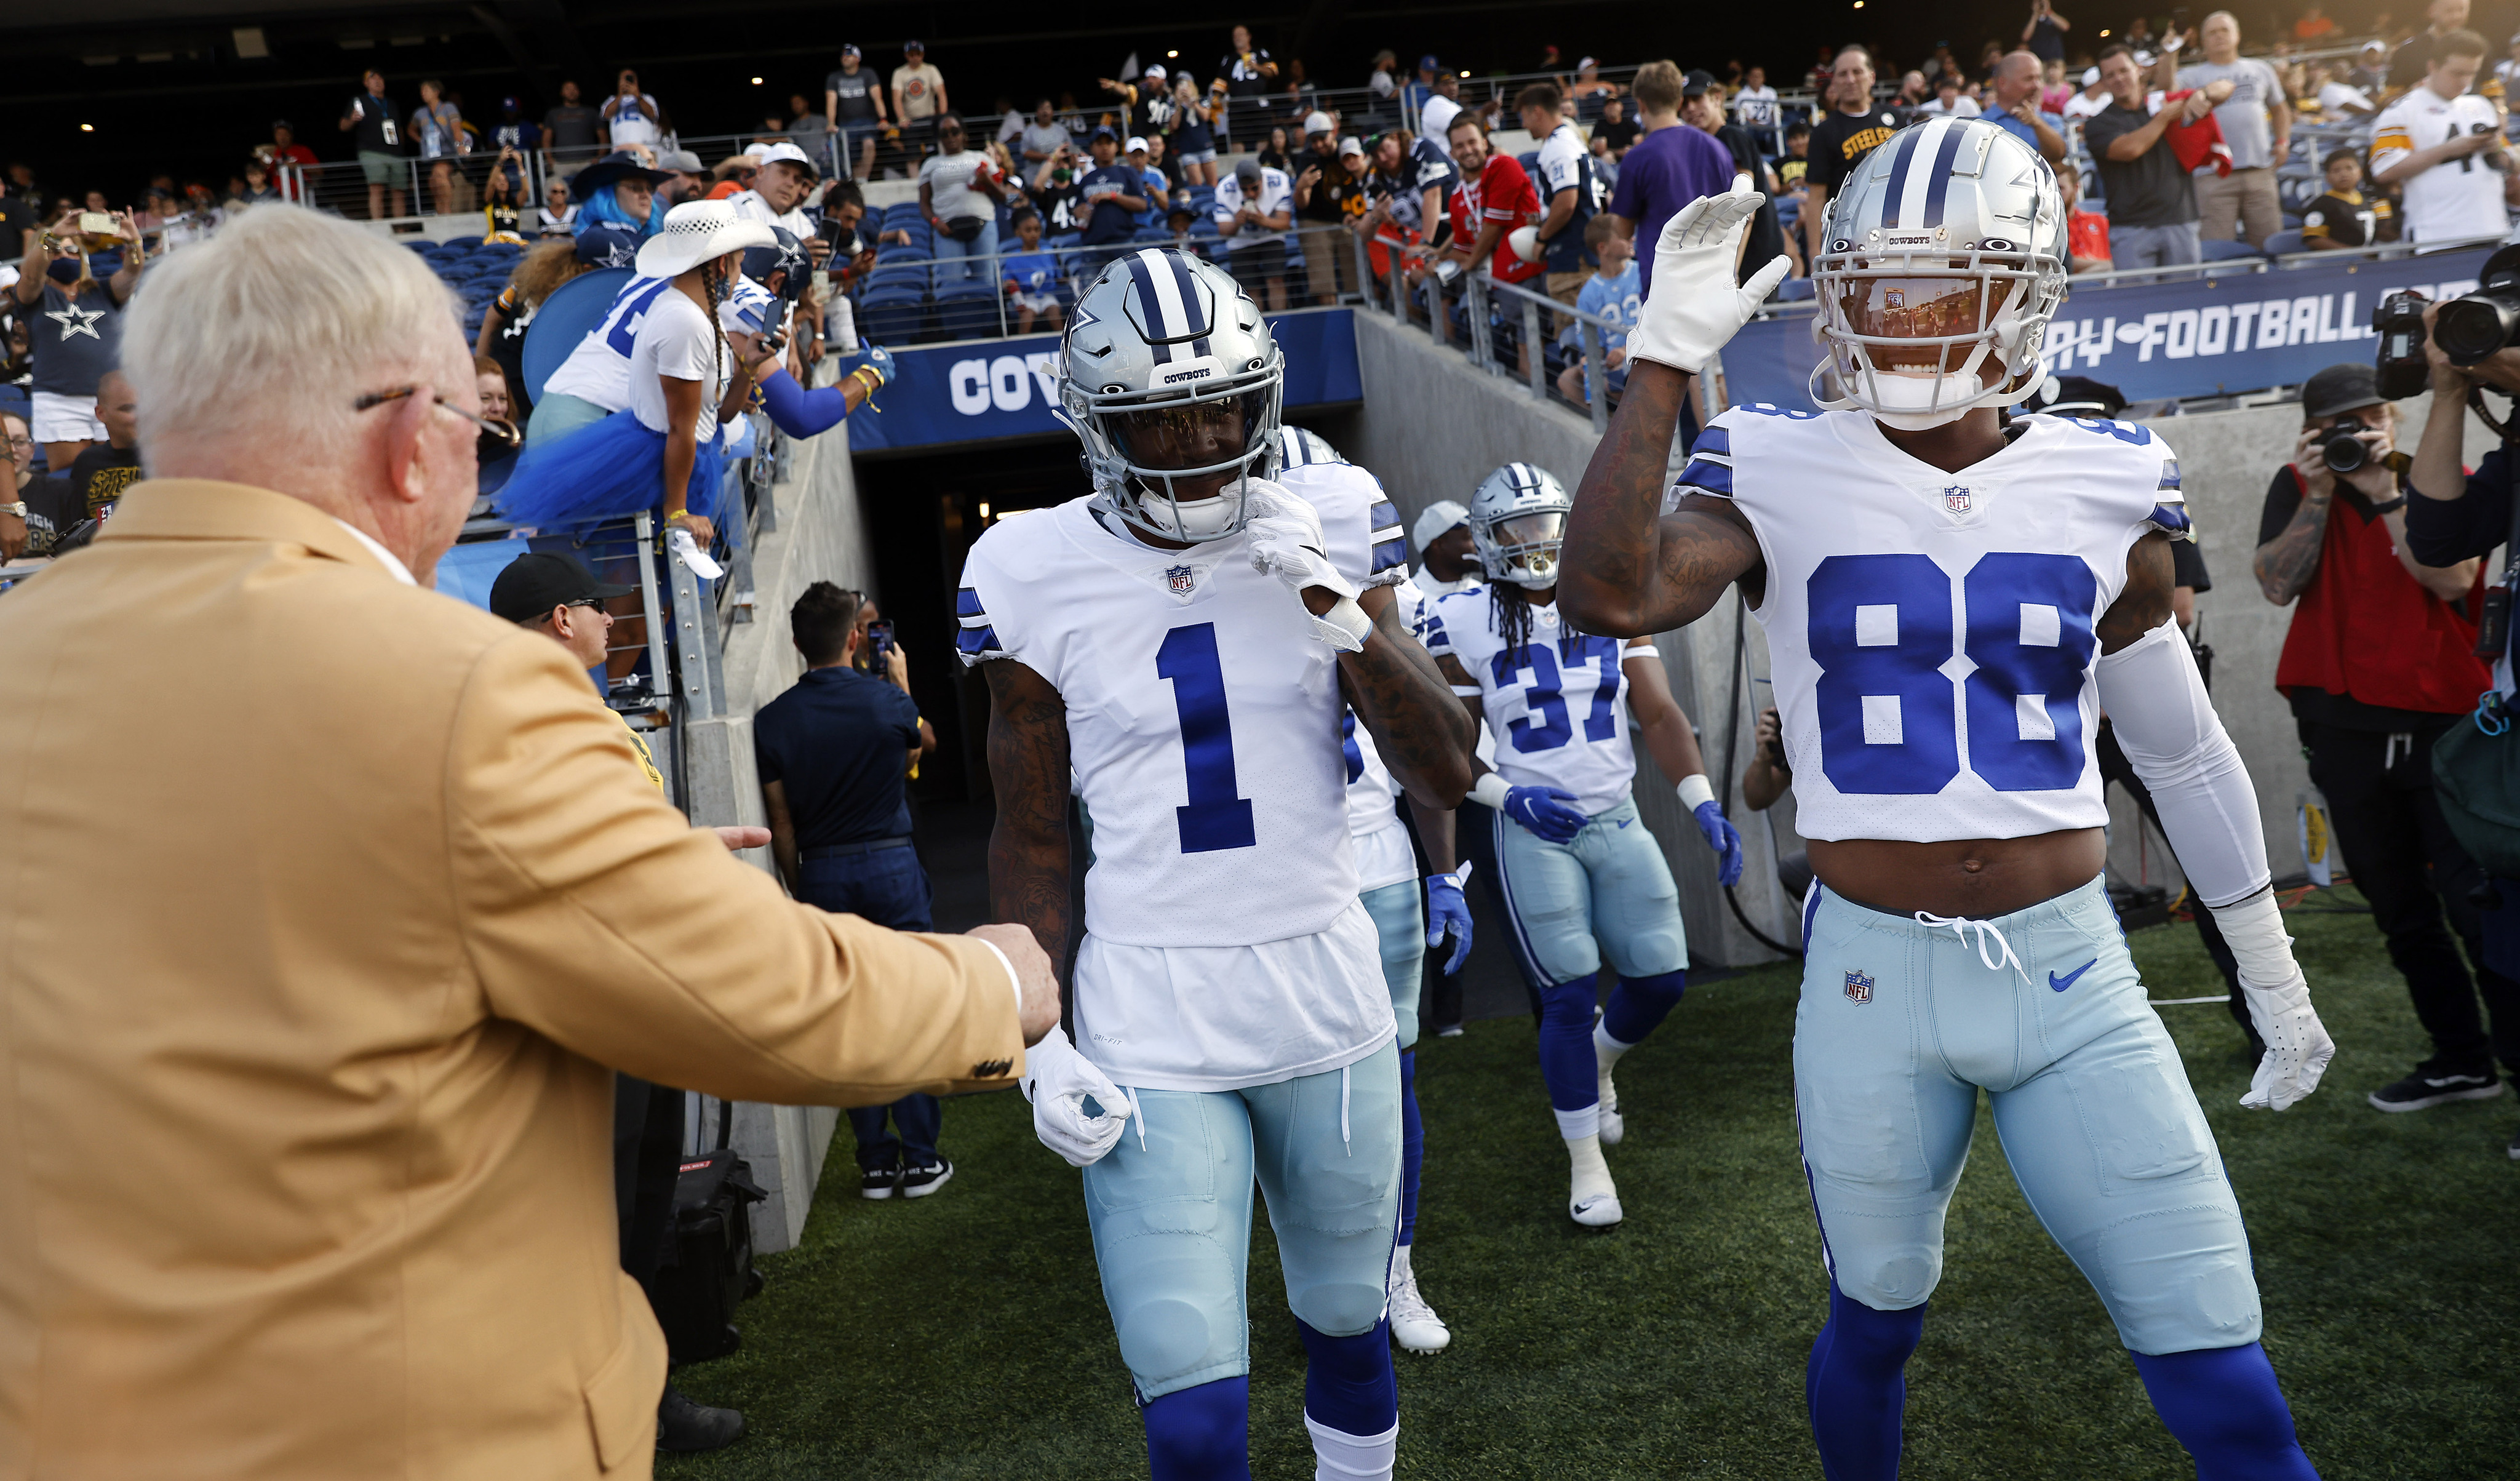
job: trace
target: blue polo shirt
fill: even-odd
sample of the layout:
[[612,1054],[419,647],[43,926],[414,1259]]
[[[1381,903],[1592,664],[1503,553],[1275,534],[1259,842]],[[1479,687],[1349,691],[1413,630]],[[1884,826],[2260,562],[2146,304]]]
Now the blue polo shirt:
[[911,697],[886,681],[844,667],[810,668],[796,684],[756,712],[753,728],[759,782],[781,782],[801,850],[910,834],[911,821],[906,799],[906,754],[920,743],[918,711]]
[[2040,147],[2037,132],[2032,126],[2007,111],[1990,107],[1978,116],[1983,121],[1991,123],[2017,137],[2036,153]]

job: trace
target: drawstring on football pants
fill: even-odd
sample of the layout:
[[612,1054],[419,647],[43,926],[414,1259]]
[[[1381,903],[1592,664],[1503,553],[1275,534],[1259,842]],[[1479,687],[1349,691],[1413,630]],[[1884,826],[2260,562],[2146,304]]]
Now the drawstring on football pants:
[[1341,1070],[1340,1114],[1342,1141],[1345,1155],[1353,1157],[1350,1128],[1350,1097],[1351,1075],[1350,1068],[1343,1066]]
[[[1930,929],[1951,928],[1963,945],[1970,945],[1970,930],[1976,931],[1975,948],[1983,965],[1992,970],[2001,970],[2009,965],[2027,984],[2031,981],[2009,943],[1998,927],[1990,921],[1958,916],[1946,918],[1920,910],[1913,913],[1914,920]],[[1987,943],[1991,937],[2001,955],[1989,956]]]

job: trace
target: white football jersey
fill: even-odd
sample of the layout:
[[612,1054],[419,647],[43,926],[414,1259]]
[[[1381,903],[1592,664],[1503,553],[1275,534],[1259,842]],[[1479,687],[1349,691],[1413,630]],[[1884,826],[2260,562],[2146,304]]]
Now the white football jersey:
[[[1454,592],[1484,590],[1477,577],[1465,576],[1459,581],[1447,583],[1434,578],[1421,567],[1415,575],[1403,581],[1395,590],[1400,600],[1402,619],[1422,647],[1428,644],[1429,622],[1435,602]],[[1474,749],[1477,760],[1493,769],[1495,760],[1495,739],[1486,726],[1477,727]]]
[[1870,417],[1855,412],[1808,413],[1753,404],[1726,410],[1701,434],[1668,503],[1687,493],[1729,498],[1750,520],[1767,571],[1759,607],[1803,836],[1928,841],[2024,836],[2108,822],[2092,742],[2098,716],[2094,624],[2124,589],[2129,549],[2155,528],[2183,538],[2187,528],[2175,455],[2145,426],[2041,415],[2020,420],[2005,449],[1960,472],[1947,472],[1899,451]]
[[[562,393],[575,396],[613,413],[630,409],[632,399],[632,362],[639,329],[653,299],[671,287],[671,279],[635,277],[617,292],[603,321],[585,337],[548,380],[542,394]],[[739,274],[728,301],[720,306],[720,322],[731,330],[757,327],[774,296],[747,277]],[[731,440],[734,434],[730,429],[723,434]]]
[[[1311,504],[1321,518],[1336,563],[1345,564],[1335,554],[1363,542],[1370,550],[1369,574],[1387,585],[1406,580],[1405,538],[1396,510],[1372,472],[1337,458],[1318,438],[1287,436],[1277,481]],[[1367,891],[1417,878],[1415,852],[1394,802],[1401,788],[1379,756],[1371,733],[1349,709],[1341,719],[1349,829],[1356,847],[1361,889]],[[1409,605],[1403,598],[1399,618],[1410,626]]]
[[[1361,953],[1342,946],[1301,960],[1348,965],[1288,970],[1279,960],[1310,938],[1357,930],[1359,880],[1347,821],[1336,653],[1314,636],[1304,606],[1276,578],[1253,569],[1246,534],[1174,551],[1151,549],[1084,498],[992,525],[970,549],[958,598],[964,661],[1013,658],[1039,674],[1063,696],[1075,790],[1094,821],[1074,1006],[1078,1048],[1122,1085],[1220,1089],[1333,1067],[1371,1053],[1396,1030],[1368,920]],[[1342,572],[1363,580],[1372,561],[1362,517],[1324,545]]]
[[[2491,168],[2480,155],[2438,163],[2403,182],[2405,235],[2409,242],[2430,243],[2503,234],[2509,229],[2503,195],[2503,175]],[[2382,112],[2375,122],[2370,149],[2370,168],[2375,172],[2393,165],[2416,150],[2478,134],[2499,132],[2500,119],[2492,103],[2473,92],[2447,101],[2420,83]]]
[[1572,793],[1588,816],[1606,812],[1630,796],[1636,768],[1624,699],[1623,647],[1621,640],[1574,632],[1562,623],[1554,605],[1531,606],[1530,642],[1508,651],[1496,627],[1495,604],[1487,587],[1476,586],[1437,599],[1425,621],[1425,645],[1437,657],[1450,653],[1474,680],[1495,744],[1485,759],[1509,785],[1556,786]]

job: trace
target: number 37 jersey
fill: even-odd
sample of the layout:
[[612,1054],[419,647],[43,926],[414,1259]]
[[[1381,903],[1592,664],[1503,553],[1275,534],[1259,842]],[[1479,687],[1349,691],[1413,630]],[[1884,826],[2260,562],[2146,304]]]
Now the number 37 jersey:
[[2176,457],[2148,429],[2132,424],[2041,416],[2024,419],[2002,452],[1955,473],[1908,457],[1868,416],[1745,406],[1727,410],[1701,435],[1672,494],[1729,498],[1747,517],[1761,547],[1767,581],[1759,608],[1797,802],[1797,830],[1809,838],[1925,841],[2012,837],[2105,825],[2107,816],[2093,747],[2099,710],[2092,669],[2098,653],[2093,625],[2124,589],[2129,549],[2153,529],[2187,537]]
[[[960,594],[962,656],[969,663],[1012,657],[1035,671],[1062,696],[1076,788],[1092,819],[1094,859],[1085,879],[1086,931],[1107,943],[1159,948],[1249,946],[1323,932],[1355,901],[1359,888],[1347,823],[1336,654],[1314,637],[1303,606],[1277,578],[1255,571],[1243,533],[1175,552],[1148,548],[1082,498],[993,525],[969,551]],[[1363,517],[1327,539],[1333,564],[1360,580],[1370,561]]]

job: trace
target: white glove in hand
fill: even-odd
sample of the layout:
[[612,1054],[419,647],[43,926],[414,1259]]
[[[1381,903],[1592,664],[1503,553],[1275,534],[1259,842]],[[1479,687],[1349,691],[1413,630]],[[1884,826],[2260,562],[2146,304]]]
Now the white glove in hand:
[[1629,359],[1656,362],[1689,374],[1697,373],[1764,302],[1791,266],[1783,254],[1768,263],[1745,284],[1734,287],[1740,240],[1766,198],[1757,191],[1738,189],[1723,195],[1699,198],[1667,221],[1655,248],[1651,289],[1626,340]]
[[[1108,1153],[1120,1139],[1131,1106],[1126,1095],[1074,1048],[1062,1029],[1055,1025],[1038,1044],[1026,1051],[1026,1069],[1019,1085],[1032,1106],[1038,1140],[1076,1168],[1088,1166]],[[1086,1104],[1089,1098],[1096,1105],[1091,1111]]]
[[1319,587],[1338,599],[1329,611],[1311,618],[1314,636],[1336,651],[1360,652],[1372,624],[1356,601],[1361,588],[1338,571],[1329,561],[1318,516],[1309,505],[1291,496],[1271,496],[1254,489],[1247,497],[1256,513],[1246,527],[1251,562],[1258,572],[1276,576],[1301,601],[1306,590]]
[[2313,1008],[2305,977],[2294,959],[2272,889],[2263,889],[2243,900],[2214,910],[2215,920],[2235,959],[2244,1000],[2259,1035],[2268,1045],[2240,1105],[2282,1111],[2314,1092],[2337,1049]]
[[2296,966],[2288,980],[2273,986],[2261,985],[2244,972],[2240,978],[2244,1002],[2267,1048],[2240,1105],[2280,1111],[2305,1099],[2316,1089],[2337,1048],[2316,1013],[2304,976]]

